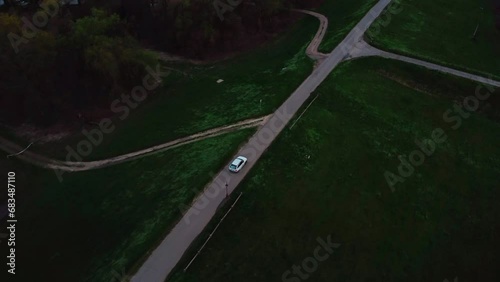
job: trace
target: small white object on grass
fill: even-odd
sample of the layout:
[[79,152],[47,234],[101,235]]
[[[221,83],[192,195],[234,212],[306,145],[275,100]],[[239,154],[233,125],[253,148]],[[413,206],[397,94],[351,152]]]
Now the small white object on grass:
[[218,78],[217,83],[221,83],[225,80],[222,79],[219,79]]

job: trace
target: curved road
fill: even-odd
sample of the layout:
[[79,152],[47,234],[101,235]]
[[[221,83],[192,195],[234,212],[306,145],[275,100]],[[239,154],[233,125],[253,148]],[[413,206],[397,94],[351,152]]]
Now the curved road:
[[151,154],[171,149],[208,138],[218,136],[227,133],[247,128],[256,127],[264,124],[269,117],[267,116],[241,121],[237,123],[205,131],[181,138],[145,149],[106,159],[95,161],[82,162],[64,161],[52,159],[26,150],[29,146],[24,149],[20,146],[0,136],[0,149],[16,157],[29,163],[40,167],[63,171],[75,172],[96,169],[118,164],[144,157]]
[[196,237],[200,234],[211,219],[219,206],[225,198],[224,185],[228,182],[228,189],[231,194],[247,174],[264,152],[297,112],[310,95],[323,81],[330,73],[348,54],[353,47],[362,37],[364,32],[383,11],[392,0],[382,0],[377,3],[337,47],[328,56],[278,109],[264,125],[236,155],[245,155],[248,159],[248,165],[239,173],[230,175],[224,167],[194,202],[192,206],[186,210],[182,219],[151,254],[130,281],[135,282],[163,282],[167,277]]
[[326,58],[329,55],[318,52],[319,45],[320,45],[327,31],[328,25],[328,18],[321,14],[314,12],[306,10],[298,9],[291,9],[294,11],[310,15],[318,18],[320,22],[320,26],[315,36],[308,46],[306,52],[309,57],[314,60],[318,60]]

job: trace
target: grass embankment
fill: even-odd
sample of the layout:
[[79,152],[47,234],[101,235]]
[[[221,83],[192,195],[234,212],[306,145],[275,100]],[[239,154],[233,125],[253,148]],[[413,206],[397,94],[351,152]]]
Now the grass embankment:
[[322,6],[318,10],[318,12],[326,16],[329,21],[327,32],[325,35],[324,39],[319,48],[319,52],[330,53],[337,46],[354,27],[379,0],[342,0],[340,1],[325,1]]
[[[289,31],[278,39],[246,54],[211,65],[191,66],[175,63],[163,64],[186,73],[172,72],[165,80],[164,86],[151,95],[135,109],[130,109],[130,114],[125,120],[115,119],[116,131],[106,135],[103,142],[84,160],[92,160],[110,157],[142,149],[213,128],[230,124],[250,118],[262,116],[271,113],[293,92],[312,71],[313,62],[305,54],[305,50],[310,40],[317,30],[318,22],[313,18],[305,17]],[[60,143],[34,149],[46,153],[50,147],[55,149],[50,151],[60,158],[66,157],[66,151],[59,149],[69,143],[74,149],[79,141],[86,139],[82,134],[78,134]],[[224,79],[223,83],[217,84],[217,79]]]
[[128,270],[158,242],[181,215],[180,205],[189,205],[192,200],[220,168],[226,164],[239,145],[254,133],[255,129],[247,129],[238,132],[204,140],[141,159],[102,169],[77,173],[67,173],[63,175],[63,182],[59,182],[52,171],[38,169],[18,162],[10,163],[4,162],[3,166],[18,172],[17,213],[20,222],[17,232],[19,245],[18,250],[19,262],[26,271],[18,271],[17,275],[24,281],[113,281]]
[[[373,45],[383,49],[471,72],[481,74],[486,76],[491,75],[500,81],[500,31],[495,28],[493,2],[489,0],[472,1],[464,0],[449,1],[445,0],[400,0],[402,11],[396,15],[392,15],[386,27],[381,27],[381,32],[377,34],[370,40]],[[380,24],[389,18],[383,17],[374,24]],[[478,26],[476,40],[471,39]]]
[[[343,63],[314,93],[320,96],[292,129],[286,129],[254,168],[250,176],[239,189],[244,193],[237,206],[228,216],[186,274],[178,272],[170,279],[175,282],[202,281],[282,281],[283,273],[314,254],[318,237],[325,239],[331,234],[332,242],[342,244],[326,261],[320,263],[316,272],[309,274],[302,267],[302,272],[310,276],[307,281],[441,281],[458,277],[459,281],[498,281],[500,218],[498,179],[500,175],[500,148],[499,89],[486,101],[491,105],[481,113],[474,113],[455,131],[442,115],[456,103],[475,93],[475,83],[389,60],[371,58]],[[393,193],[383,177],[386,170],[396,173],[399,163],[398,157],[418,149],[413,140],[431,138],[432,130],[442,127],[448,138],[404,182],[397,184]],[[297,274],[290,274],[285,281],[299,281]]]
[[[187,76],[175,71],[165,79],[164,87],[152,95],[135,109],[131,109],[131,115],[122,121],[116,118],[117,129],[111,134],[106,134],[103,142],[84,160],[94,160],[126,153],[166,142],[212,128],[230,124],[238,121],[271,113],[296,89],[311,72],[313,63],[305,54],[305,49],[318,29],[318,20],[310,16],[305,17],[278,39],[246,54],[241,55],[213,65],[195,66],[167,64],[171,67],[184,71]],[[342,0],[325,3],[321,10],[330,17],[329,32],[325,37],[328,46],[338,43],[350,30],[349,26],[356,24],[373,1]],[[48,153],[64,159],[67,151],[60,149],[70,143],[74,149],[78,142],[86,138],[79,134],[64,141],[47,146],[35,145],[33,149],[43,153]],[[216,84],[217,79],[223,79],[224,83]]]

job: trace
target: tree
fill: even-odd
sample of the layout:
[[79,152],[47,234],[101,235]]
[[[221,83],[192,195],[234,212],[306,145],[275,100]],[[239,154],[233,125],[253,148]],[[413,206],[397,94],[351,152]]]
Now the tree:
[[[55,67],[56,49],[56,40],[53,35],[45,31],[39,31],[36,36],[28,40],[20,46],[17,53],[8,41],[0,41],[2,53],[0,55],[0,73],[2,73],[2,79],[0,83],[1,103],[3,116],[0,117],[5,120],[15,119],[21,117],[27,117],[34,120],[48,118],[50,103],[54,94],[53,82],[46,77],[51,77],[54,72]],[[0,36],[5,39],[9,34],[12,35],[22,36],[21,29],[22,23],[18,16],[12,15],[0,14]]]

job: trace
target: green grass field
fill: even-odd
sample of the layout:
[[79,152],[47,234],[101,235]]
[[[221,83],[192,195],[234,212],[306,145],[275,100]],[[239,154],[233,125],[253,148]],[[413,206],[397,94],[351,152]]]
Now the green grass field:
[[204,140],[141,159],[102,169],[63,175],[64,181],[60,184],[52,170],[38,169],[18,162],[4,163],[9,169],[17,172],[17,215],[19,219],[18,236],[18,251],[19,263],[25,271],[19,271],[18,276],[23,281],[117,281],[115,276],[130,270],[166,233],[181,216],[180,206],[189,204],[218,170],[227,163],[237,148],[256,130],[244,130]]
[[[453,1],[441,0],[399,0],[403,11],[398,14],[391,16],[390,20],[386,17],[381,18],[375,23],[388,22],[387,27],[381,27],[381,32],[369,39],[374,46],[398,53],[415,57],[475,73],[493,76],[500,80],[500,31],[495,28],[494,20],[493,1],[489,0],[472,1],[468,0],[457,0]],[[471,39],[479,23],[478,31],[475,40]]]
[[[499,89],[494,92],[481,112],[473,113],[456,131],[441,117],[455,102],[475,93],[476,84],[409,65],[381,59],[371,58],[343,63],[315,92],[319,97],[292,129],[286,129],[258,163],[240,189],[243,195],[237,205],[225,220],[187,273],[176,272],[170,281],[181,282],[242,281],[304,281],[293,275],[282,278],[283,273],[312,255],[318,244],[315,239],[331,237],[333,242],[341,244],[327,260],[319,263],[317,271],[310,274],[307,281],[452,281],[456,277],[461,281],[499,281],[500,215],[498,180],[500,175],[500,121],[498,114],[500,108]],[[399,164],[398,155],[407,155],[418,148],[413,140],[430,138],[433,130],[440,126],[449,137],[421,166],[392,192],[383,176],[386,169],[395,172]],[[179,267],[184,267],[201,245],[197,243]],[[206,232],[199,241],[208,237]]]
[[[117,128],[113,133],[105,136],[104,142],[93,151],[86,159],[92,160],[110,157],[146,148],[209,129],[268,114],[280,105],[300,84],[311,73],[313,63],[305,54],[305,49],[317,30],[318,24],[316,18],[306,17],[277,40],[250,52],[214,65],[192,66],[174,63],[167,66],[184,71],[188,76],[173,71],[165,80],[164,86],[133,110],[126,120],[115,119]],[[61,143],[33,148],[46,154],[48,150],[60,158],[65,156],[65,151],[59,148],[68,143],[74,147],[84,136],[79,134]],[[219,79],[224,79],[223,83],[215,83]]]
[[[149,97],[124,120],[114,120],[117,128],[112,134],[107,134],[102,144],[96,147],[92,154],[83,159],[94,160],[126,153],[156,145],[212,128],[271,113],[294,91],[311,72],[313,63],[305,54],[305,49],[317,31],[319,23],[315,17],[305,16],[296,25],[276,40],[248,53],[240,55],[214,65],[198,66],[190,66],[174,64],[168,66],[184,71],[188,76],[175,71],[165,79],[165,86]],[[375,0],[342,0],[325,3],[319,11],[327,14],[331,20],[329,27],[330,31],[325,38],[326,47],[330,48],[339,42],[359,20]],[[59,143],[45,144],[35,144],[31,149],[65,159],[66,151],[60,149],[69,143],[74,149],[77,143],[85,139],[80,133]],[[215,83],[219,79],[225,80],[220,84]]]

